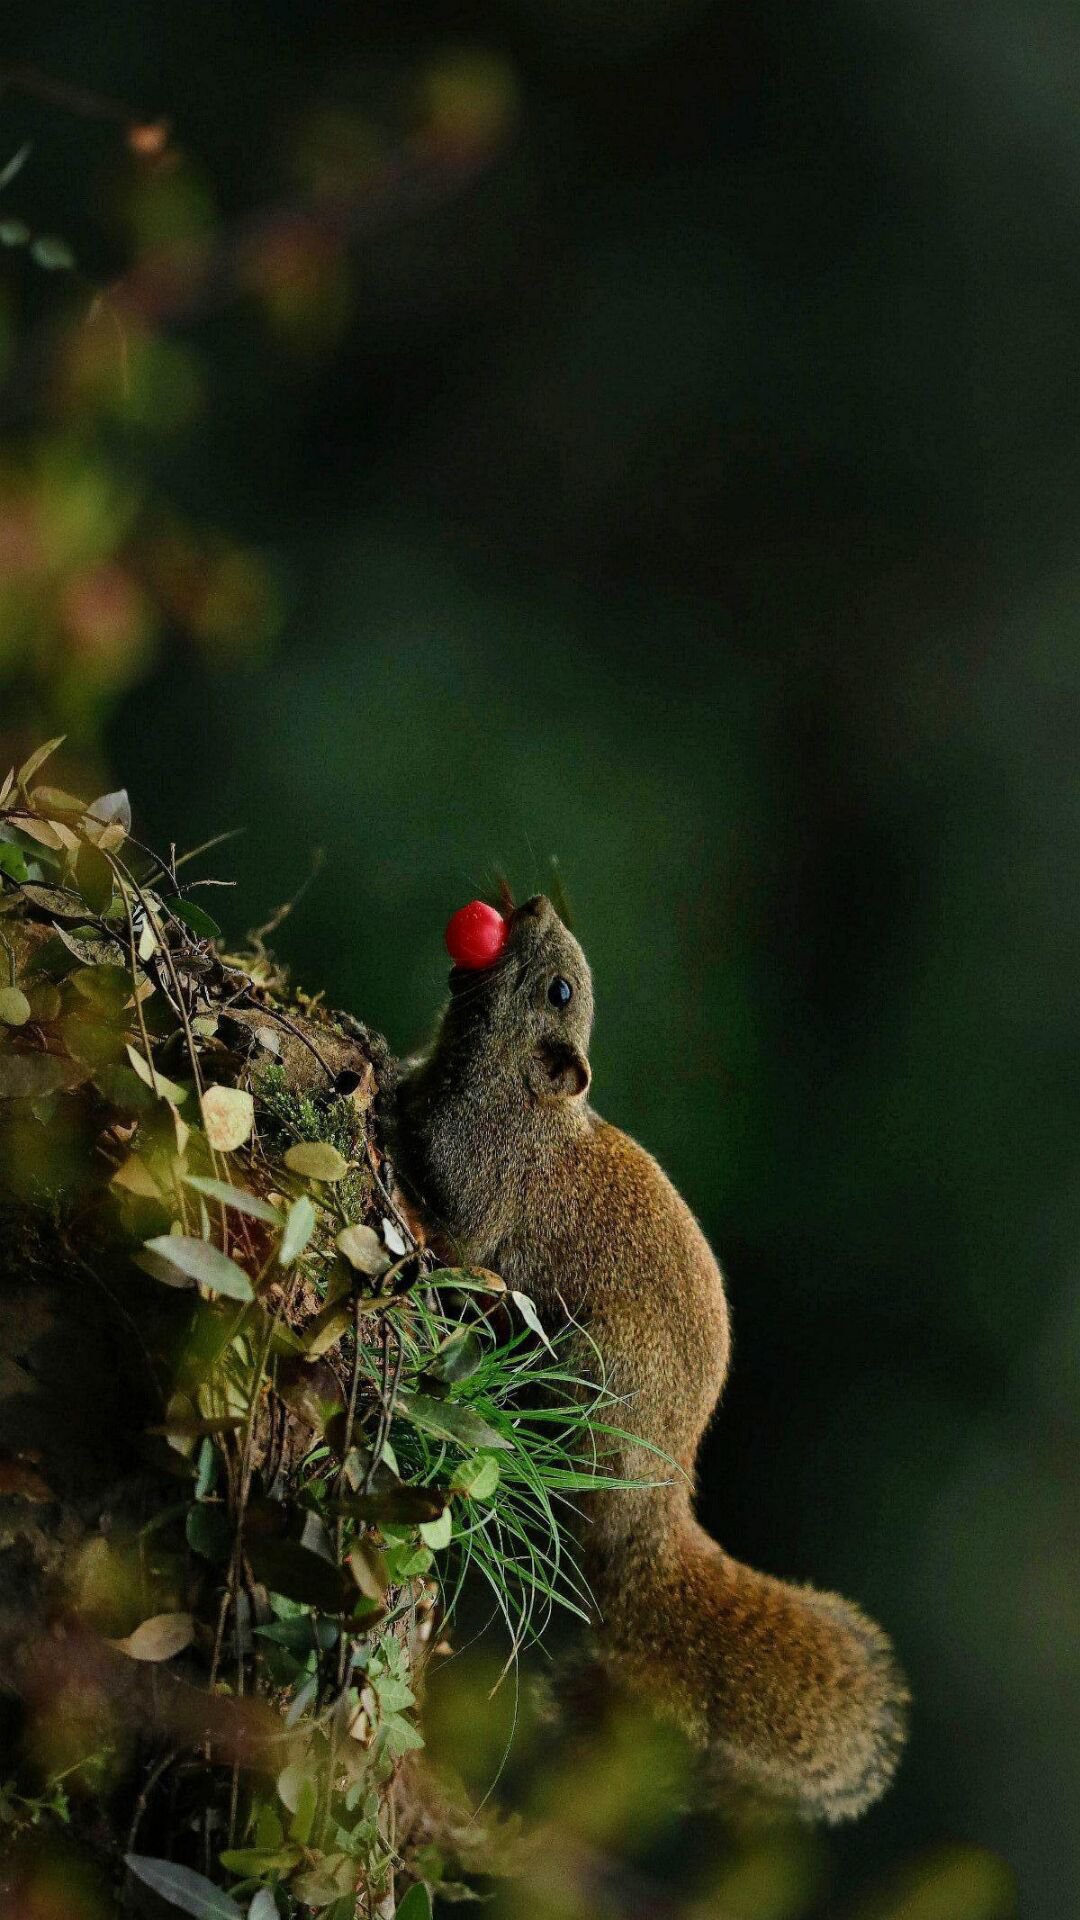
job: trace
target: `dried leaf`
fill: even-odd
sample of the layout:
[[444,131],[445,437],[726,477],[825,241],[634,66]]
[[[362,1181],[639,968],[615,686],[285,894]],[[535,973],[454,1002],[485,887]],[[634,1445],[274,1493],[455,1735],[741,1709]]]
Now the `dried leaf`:
[[340,1181],[348,1171],[348,1162],[336,1147],[329,1142],[299,1142],[290,1147],[284,1155],[284,1164],[291,1171],[303,1177],[333,1183]]
[[406,1243],[401,1233],[395,1223],[388,1219],[383,1219],[383,1237],[386,1245],[395,1256],[400,1257],[404,1256],[407,1251]]
[[125,1638],[109,1642],[116,1650],[137,1661],[155,1663],[170,1659],[189,1645],[194,1637],[194,1622],[191,1614],[183,1611],[156,1615],[144,1621]]
[[66,736],[57,736],[47,742],[32,753],[18,770],[17,779],[20,786],[26,789],[29,782],[47,760],[63,743]]
[[252,1300],[253,1294],[250,1278],[242,1268],[209,1241],[183,1235],[161,1235],[146,1241],[145,1249],[181,1275],[206,1287],[212,1292],[243,1301]]
[[312,1359],[318,1358],[336,1344],[351,1327],[353,1318],[352,1308],[348,1303],[332,1302],[320,1312],[305,1333],[303,1343],[305,1353]]
[[254,1103],[251,1093],[239,1089],[221,1085],[208,1088],[201,1098],[202,1117],[207,1137],[212,1148],[221,1153],[235,1152],[250,1138],[254,1123]]
[[511,1290],[511,1296],[526,1323],[532,1332],[537,1336],[553,1355],[555,1350],[541,1322],[534,1304],[530,1296],[521,1291]]

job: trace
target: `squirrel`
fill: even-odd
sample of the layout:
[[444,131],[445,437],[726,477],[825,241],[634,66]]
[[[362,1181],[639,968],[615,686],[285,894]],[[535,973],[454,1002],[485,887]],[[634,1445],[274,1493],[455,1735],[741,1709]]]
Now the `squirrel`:
[[647,1700],[707,1756],[706,1767],[719,1793],[783,1804],[801,1817],[834,1822],[863,1812],[890,1783],[903,1745],[908,1694],[888,1639],[854,1604],[834,1594],[772,1578],[732,1559],[698,1524],[692,1506],[697,1452],[724,1385],[730,1356],[729,1312],[720,1268],[693,1215],[653,1157],[591,1109],[588,1053],[594,1010],[591,974],[581,947],[544,895],[507,913],[501,949],[490,964],[453,967],[449,1000],[430,1051],[402,1065],[392,1127],[397,1172],[432,1238],[460,1262],[498,1270],[509,1286],[529,1293],[548,1328],[576,1325],[603,1366],[606,1387],[627,1401],[622,1424],[675,1462],[679,1474],[659,1486],[656,1453],[628,1442],[607,1462],[615,1475],[653,1484],[583,1496],[582,1546],[585,1571],[600,1620],[596,1653],[606,1682]]

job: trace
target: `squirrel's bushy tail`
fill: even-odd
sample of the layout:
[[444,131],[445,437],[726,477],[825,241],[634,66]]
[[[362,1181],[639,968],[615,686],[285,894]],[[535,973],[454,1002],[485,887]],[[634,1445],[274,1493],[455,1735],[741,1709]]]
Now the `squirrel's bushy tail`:
[[617,1592],[597,1593],[603,1609],[602,1661],[613,1681],[643,1695],[708,1755],[719,1786],[786,1803],[805,1818],[836,1821],[857,1815],[882,1793],[895,1771],[905,1734],[907,1690],[886,1635],[855,1606],[837,1595],[780,1581],[732,1560],[687,1514],[677,1532],[666,1537],[662,1554],[634,1552],[632,1565],[623,1561]]

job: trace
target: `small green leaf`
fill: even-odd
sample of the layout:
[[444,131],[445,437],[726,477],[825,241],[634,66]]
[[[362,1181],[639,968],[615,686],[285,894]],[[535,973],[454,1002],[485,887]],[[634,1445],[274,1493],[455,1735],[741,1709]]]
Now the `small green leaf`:
[[31,256],[39,266],[50,271],[74,269],[76,263],[73,251],[68,243],[59,236],[53,235],[40,235],[31,244]]
[[161,1235],[146,1241],[147,1250],[187,1279],[194,1280],[215,1293],[243,1301],[249,1301],[254,1297],[250,1278],[241,1267],[210,1242],[190,1236]]
[[432,1908],[430,1895],[426,1886],[419,1882],[410,1888],[396,1908],[394,1920],[432,1920]]
[[267,1200],[220,1180],[196,1175],[184,1175],[184,1184],[208,1198],[218,1202],[250,1217],[275,1226],[282,1225],[283,1217]]
[[494,1493],[499,1483],[500,1469],[498,1459],[490,1453],[480,1453],[463,1462],[455,1469],[450,1484],[451,1491],[473,1500],[488,1500]]
[[333,1183],[340,1181],[348,1171],[348,1162],[338,1149],[328,1142],[298,1142],[287,1150],[284,1156],[284,1163],[288,1170],[306,1178]]
[[452,1513],[448,1505],[437,1520],[421,1524],[419,1530],[421,1539],[428,1548],[438,1552],[449,1545],[453,1531]]
[[192,901],[176,896],[163,898],[162,905],[181,921],[200,939],[214,939],[220,937],[221,929],[215,920],[203,909]]
[[17,882],[25,882],[29,877],[29,869],[22,849],[12,844],[0,841],[0,873]]
[[129,1853],[123,1857],[128,1870],[158,1895],[194,1920],[244,1920],[241,1910],[229,1896],[202,1875],[189,1868],[164,1860]]
[[303,1195],[291,1204],[287,1215],[279,1253],[279,1264],[283,1267],[290,1267],[305,1249],[315,1228],[316,1216],[315,1208],[308,1196]]
[[0,222],[0,245],[11,247],[24,245],[30,240],[30,229],[25,222],[19,219],[5,219]]
[[466,1379],[476,1371],[483,1359],[483,1349],[474,1328],[466,1327],[451,1336],[423,1366],[424,1375],[446,1383],[454,1383]]

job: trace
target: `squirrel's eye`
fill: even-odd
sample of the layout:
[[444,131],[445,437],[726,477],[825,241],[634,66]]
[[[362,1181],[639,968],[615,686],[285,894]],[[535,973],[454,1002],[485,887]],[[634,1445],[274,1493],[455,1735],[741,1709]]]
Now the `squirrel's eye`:
[[547,997],[550,1003],[559,1008],[565,1008],[573,997],[573,988],[570,982],[562,976],[556,975],[549,984]]

